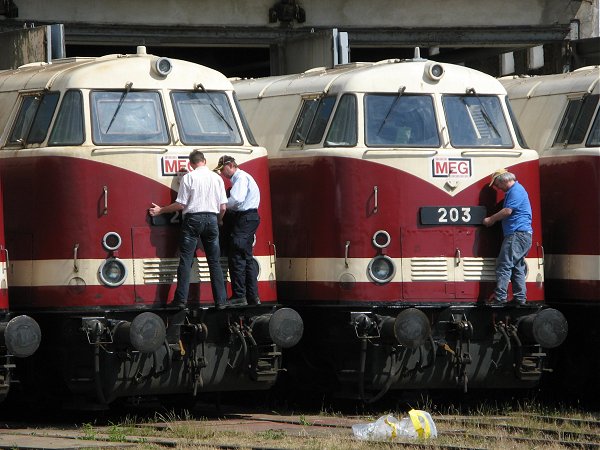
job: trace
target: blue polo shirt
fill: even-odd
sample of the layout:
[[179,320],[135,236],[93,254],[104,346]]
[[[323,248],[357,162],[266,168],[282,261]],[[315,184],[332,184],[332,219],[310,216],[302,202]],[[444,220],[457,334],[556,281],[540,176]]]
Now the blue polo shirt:
[[528,195],[525,189],[516,180],[513,185],[505,194],[503,207],[512,209],[512,214],[504,219],[502,221],[503,235],[507,236],[519,231],[532,233],[532,211]]

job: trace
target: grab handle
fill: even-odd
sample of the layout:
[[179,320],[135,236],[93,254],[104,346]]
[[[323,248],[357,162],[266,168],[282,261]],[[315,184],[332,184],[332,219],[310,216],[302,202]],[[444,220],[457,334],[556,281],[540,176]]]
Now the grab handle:
[[378,186],[374,186],[374,206],[373,213],[377,213],[378,211]]
[[79,272],[78,261],[78,251],[79,245],[80,244],[76,243],[73,250],[74,254],[73,259],[74,259],[73,266],[74,272]]
[[344,259],[345,267],[347,268],[349,267],[348,258],[349,253],[350,241],[346,241],[345,244],[345,254]]
[[103,186],[104,204],[103,216],[108,214],[108,188],[107,186]]

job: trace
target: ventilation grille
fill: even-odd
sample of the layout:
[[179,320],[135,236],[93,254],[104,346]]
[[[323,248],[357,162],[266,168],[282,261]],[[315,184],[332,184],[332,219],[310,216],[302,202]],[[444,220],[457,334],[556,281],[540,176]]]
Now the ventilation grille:
[[496,280],[495,269],[495,259],[471,258],[462,258],[464,278],[465,281],[489,281],[493,282]]
[[447,260],[443,256],[438,258],[411,258],[411,281],[448,281],[448,271]]
[[[166,258],[162,259],[147,259],[143,260],[143,274],[144,284],[171,284],[177,282],[177,269],[179,262],[179,258]],[[210,276],[208,264],[205,258],[194,258],[190,278],[190,282],[210,282]],[[228,280],[228,267],[226,258],[221,258],[220,262],[226,282]]]

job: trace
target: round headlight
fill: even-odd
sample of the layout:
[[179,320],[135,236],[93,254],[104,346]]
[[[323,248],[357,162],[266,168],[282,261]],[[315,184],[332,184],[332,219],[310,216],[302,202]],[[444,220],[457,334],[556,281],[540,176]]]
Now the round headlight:
[[388,232],[384,230],[380,230],[376,232],[375,232],[372,238],[372,241],[375,246],[379,248],[383,248],[387,247],[390,243],[391,242],[391,238]]
[[428,64],[426,67],[426,72],[428,77],[433,80],[436,81],[440,80],[443,77],[444,73],[444,69],[442,65],[437,63],[432,63],[434,64]]
[[104,248],[109,251],[113,251],[118,249],[122,245],[122,240],[119,234],[115,232],[109,232],[104,235],[102,243]]
[[369,262],[368,269],[369,276],[377,283],[386,283],[390,281],[393,277],[395,272],[395,266],[391,258],[385,255],[381,255],[374,258]]
[[171,62],[168,58],[162,57],[155,61],[155,68],[158,73],[162,76],[166,76],[170,73],[172,69],[172,64]]
[[127,276],[127,269],[121,260],[117,258],[111,258],[104,261],[101,265],[99,269],[99,277],[103,283],[109,286],[118,286],[124,283]]

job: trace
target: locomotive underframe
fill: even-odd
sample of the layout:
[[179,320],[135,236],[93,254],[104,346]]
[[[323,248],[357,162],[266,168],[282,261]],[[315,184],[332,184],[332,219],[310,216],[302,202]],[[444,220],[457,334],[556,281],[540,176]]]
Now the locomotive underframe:
[[432,389],[478,389],[531,388],[536,386],[544,370],[545,353],[538,343],[531,342],[518,332],[519,321],[542,310],[538,305],[499,307],[454,306],[421,308],[431,323],[431,333],[423,344],[411,348],[400,344],[391,336],[386,336],[383,329],[377,325],[384,318],[396,317],[405,308],[385,307],[303,307],[293,305],[303,318],[306,331],[300,345],[290,351],[290,359],[300,367],[292,367],[291,373],[304,374],[298,383],[314,382],[314,387],[333,391],[340,397],[360,399],[366,401],[375,401],[391,390]]
[[[165,342],[153,352],[143,353],[116,339],[110,332],[111,324],[132,320],[136,312],[111,311],[100,314],[41,314],[38,319],[46,338],[33,358],[27,358],[24,382],[28,388],[59,400],[64,399],[78,407],[102,408],[120,397],[136,397],[183,393],[193,395],[215,391],[268,389],[274,384],[281,367],[281,348],[270,340],[260,329],[253,329],[253,323],[257,318],[273,312],[270,306],[218,311],[208,308],[188,311],[153,311],[167,323]],[[85,328],[90,321],[107,324],[100,334]],[[56,380],[62,380],[62,385],[57,385]]]

